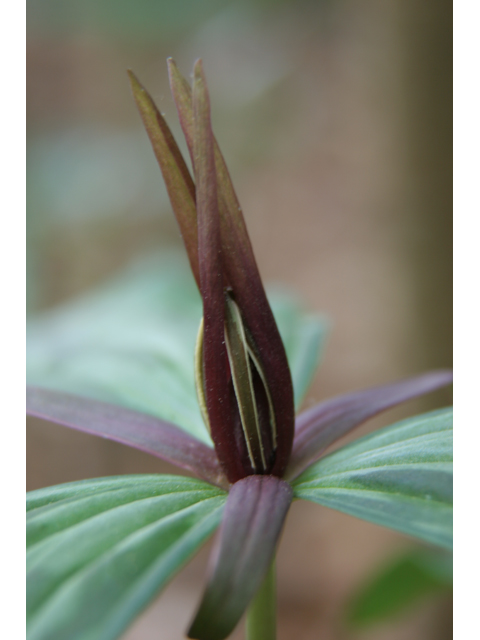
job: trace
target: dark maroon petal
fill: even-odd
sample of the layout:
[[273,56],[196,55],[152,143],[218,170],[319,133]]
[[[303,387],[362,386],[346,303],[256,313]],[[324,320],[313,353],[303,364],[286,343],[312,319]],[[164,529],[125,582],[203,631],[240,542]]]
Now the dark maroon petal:
[[222,522],[212,554],[209,580],[199,608],[188,634],[190,638],[201,640],[222,640],[228,636],[235,627],[260,585],[273,559],[277,543],[292,499],[293,491],[289,484],[277,477],[255,475],[244,478],[232,486],[226,504]]
[[194,131],[192,97],[192,90],[188,82],[180,73],[173,59],[168,57],[167,61],[169,74],[170,86],[182,129],[184,134],[188,149],[193,163],[194,149]]
[[185,245],[193,274],[199,286],[198,245],[195,199],[195,186],[179,149],[167,124],[151,97],[130,69],[128,73],[134,97],[157,160],[161,169],[167,190]]
[[196,196],[199,246],[200,284],[203,305],[204,331],[203,346],[203,356],[206,403],[208,412],[211,434],[219,460],[230,481],[234,482],[245,475],[241,460],[236,451],[229,381],[227,354],[224,335],[225,315],[224,281],[217,193],[217,185],[212,132],[211,127],[209,98],[205,83],[201,61],[196,62],[194,72],[193,98],[194,120],[194,156],[193,160],[196,180]]
[[291,458],[285,475],[290,480],[296,477],[308,466],[317,459],[328,446],[365,421],[383,411],[403,402],[433,391],[451,383],[453,378],[451,370],[438,370],[395,383],[344,395],[326,401],[302,413],[297,417],[294,444]]
[[[226,164],[216,141],[214,140],[215,161],[218,189],[218,204],[220,217],[221,239],[226,280],[232,289],[245,321],[256,345],[268,385],[275,413],[278,438],[275,463],[272,471],[273,475],[282,475],[291,451],[294,429],[294,417],[293,388],[285,350],[266,296],[256,263],[241,209],[232,184]],[[179,72],[173,60],[169,59],[170,82],[180,121],[190,153],[194,156],[193,113],[191,103],[191,90],[186,81]]]
[[222,472],[214,451],[172,424],[152,416],[114,405],[61,392],[37,387],[27,387],[27,414],[74,429],[113,440],[144,451],[189,471],[213,484],[224,487],[228,484]]

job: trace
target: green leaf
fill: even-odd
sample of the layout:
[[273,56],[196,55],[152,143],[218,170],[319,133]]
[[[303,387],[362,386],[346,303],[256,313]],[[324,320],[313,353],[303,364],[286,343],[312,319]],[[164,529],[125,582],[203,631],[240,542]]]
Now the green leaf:
[[329,322],[325,317],[312,314],[306,314],[297,300],[285,292],[275,288],[268,291],[268,297],[285,347],[293,381],[295,404],[296,411],[300,407],[318,367],[324,350],[329,327]]
[[186,562],[219,524],[227,494],[201,481],[180,476],[140,475],[87,480],[34,491],[27,497],[27,619],[29,640],[66,640],[70,638],[104,640],[116,638],[169,580]]
[[[185,257],[177,253],[167,252],[159,259],[146,259],[133,265],[115,278],[87,294],[40,315],[27,324],[27,380],[29,384],[68,392],[144,412],[176,424],[205,443],[212,444],[200,413],[194,386],[194,348],[202,310],[201,301]],[[296,387],[303,393],[312,373],[312,362],[316,361],[323,329],[317,321],[304,315],[290,298],[273,294],[270,300],[284,339]]]
[[399,531],[437,545],[452,548],[452,408],[446,408],[402,421],[358,440],[325,457],[307,469],[293,484],[296,497],[306,499]]
[[363,627],[392,616],[399,615],[412,606],[429,596],[433,596],[451,591],[452,587],[452,554],[430,549],[422,549],[408,552],[390,562],[379,571],[362,586],[352,598],[347,608],[346,617],[349,624],[355,627]]
[[74,300],[42,314],[30,322],[27,328],[27,380],[29,384],[60,390],[119,405],[153,415],[176,424],[206,443],[211,441],[202,421],[195,396],[193,376],[193,357],[196,333],[201,315],[201,302],[185,258],[177,254],[167,254],[158,260],[152,259],[139,262],[109,282]]

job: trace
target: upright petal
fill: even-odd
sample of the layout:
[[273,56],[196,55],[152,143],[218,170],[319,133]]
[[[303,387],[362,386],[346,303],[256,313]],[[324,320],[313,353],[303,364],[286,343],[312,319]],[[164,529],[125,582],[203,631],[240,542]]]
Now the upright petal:
[[[278,438],[275,462],[272,471],[273,475],[281,475],[285,469],[292,447],[294,424],[293,388],[285,350],[266,296],[256,263],[240,205],[237,198],[223,157],[216,141],[213,140],[218,192],[218,206],[220,217],[221,241],[226,282],[231,287],[257,351],[268,386],[274,410]],[[190,86],[178,71],[174,61],[169,59],[170,82],[181,124],[193,162],[195,163],[194,126],[194,118]]]
[[219,459],[232,483],[246,475],[235,444],[235,430],[233,409],[229,387],[229,372],[224,333],[225,319],[225,307],[223,263],[217,195],[217,185],[210,115],[209,97],[206,89],[201,62],[195,64],[195,74],[193,90],[194,129],[194,150],[193,161],[195,173],[199,248],[200,286],[203,303],[203,360],[205,387],[205,395],[211,433]]

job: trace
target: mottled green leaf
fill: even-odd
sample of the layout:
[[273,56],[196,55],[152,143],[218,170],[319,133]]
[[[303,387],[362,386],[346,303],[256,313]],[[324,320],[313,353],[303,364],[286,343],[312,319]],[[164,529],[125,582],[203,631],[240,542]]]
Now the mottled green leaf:
[[87,480],[31,492],[27,498],[27,620],[29,640],[88,640],[107,640],[116,638],[169,580],[186,562],[219,524],[227,493],[198,480],[177,476],[141,475]]
[[320,362],[329,330],[329,323],[326,317],[313,314],[306,314],[299,303],[289,294],[278,289],[273,289],[268,292],[269,300],[285,347],[293,381],[295,405],[296,411],[300,408]]
[[313,464],[293,483],[296,497],[307,499],[441,546],[451,548],[452,544],[452,412],[450,407],[408,419],[371,434],[352,443]]
[[27,382],[32,385],[60,390],[119,405],[153,415],[178,425],[207,444],[211,441],[202,421],[195,395],[193,375],[193,357],[196,333],[202,312],[200,299],[184,256],[168,254],[162,258],[139,262],[111,281],[80,297],[41,314],[27,325]]
[[[85,295],[39,315],[27,324],[27,380],[29,384],[68,392],[119,405],[153,415],[176,424],[204,442],[212,444],[201,416],[194,387],[194,351],[197,332],[202,312],[201,300],[184,256],[167,252],[161,259],[150,259],[137,263],[115,278]],[[312,365],[317,359],[324,327],[317,320],[302,313],[296,303],[285,295],[272,294],[270,300],[284,340],[294,379],[294,387],[303,393],[313,371]]]

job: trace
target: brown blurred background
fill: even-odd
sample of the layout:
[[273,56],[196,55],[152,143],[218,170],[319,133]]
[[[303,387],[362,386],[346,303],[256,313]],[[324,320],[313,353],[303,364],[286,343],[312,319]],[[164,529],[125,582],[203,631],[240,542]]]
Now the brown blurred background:
[[[144,253],[180,243],[159,172],[131,96],[125,70],[132,67],[160,105],[181,140],[167,81],[165,58],[171,54],[187,75],[196,57],[203,57],[210,88],[215,130],[231,170],[264,280],[282,283],[300,294],[309,310],[325,312],[333,323],[323,365],[307,397],[307,406],[329,396],[451,364],[451,4],[443,0],[326,0],[322,1],[158,0],[31,0],[27,2],[28,36],[28,306],[32,314],[88,289]],[[404,615],[361,632],[349,631],[341,621],[346,600],[374,569],[412,542],[403,536],[303,501],[293,506],[279,552],[279,640],[399,640],[451,638],[451,608],[446,599],[431,599]],[[31,419],[27,430],[28,489],[90,477],[129,473],[176,471],[158,460],[116,444]],[[125,640],[180,639],[199,597],[207,556],[206,548],[125,634]],[[450,402],[449,392],[439,392],[360,427],[354,437],[402,417]]]

